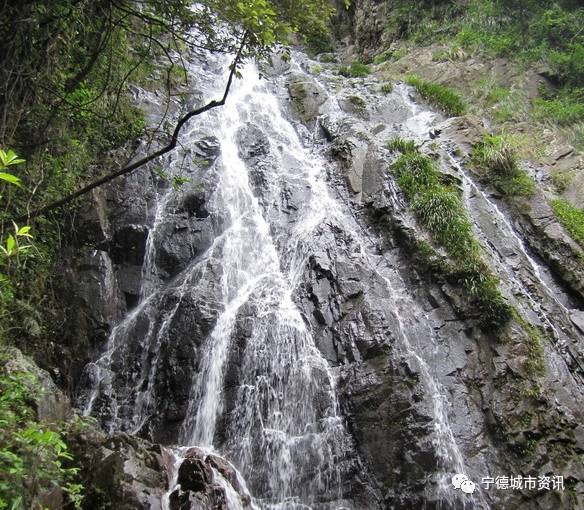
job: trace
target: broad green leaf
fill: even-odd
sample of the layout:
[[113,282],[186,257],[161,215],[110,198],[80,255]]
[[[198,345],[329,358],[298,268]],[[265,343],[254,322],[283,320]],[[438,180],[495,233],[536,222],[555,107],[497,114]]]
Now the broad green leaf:
[[6,249],[9,255],[10,254],[13,252],[13,251],[16,245],[16,243],[15,238],[11,235],[13,234],[9,234],[6,241]]
[[16,231],[17,236],[21,236],[32,237],[29,233],[29,232],[31,229],[31,227],[29,226],[24,226],[19,229]]
[[4,172],[0,172],[0,180],[3,180],[20,187],[21,185],[21,179],[9,173]]

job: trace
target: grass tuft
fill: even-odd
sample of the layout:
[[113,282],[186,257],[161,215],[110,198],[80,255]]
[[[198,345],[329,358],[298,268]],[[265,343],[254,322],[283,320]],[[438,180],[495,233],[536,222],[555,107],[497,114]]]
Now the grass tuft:
[[556,199],[551,202],[552,209],[560,222],[569,233],[572,238],[584,247],[584,210],[581,209],[574,206],[564,199]]
[[515,148],[505,136],[486,135],[483,140],[474,146],[471,156],[471,163],[481,170],[483,174],[481,179],[493,185],[502,195],[515,196],[531,196],[535,190],[535,184],[533,180],[519,165]]
[[[430,233],[434,241],[443,247],[453,262],[447,273],[458,281],[467,292],[478,313],[478,324],[486,330],[499,330],[511,319],[512,309],[499,290],[499,281],[480,256],[480,246],[474,237],[472,226],[460,197],[458,190],[442,182],[440,173],[433,159],[418,152],[413,141],[396,138],[387,143],[388,148],[402,153],[400,157],[392,164],[391,168],[400,187],[409,201],[414,212],[419,220]],[[431,247],[423,245],[427,260]]]
[[423,80],[415,75],[408,75],[405,80],[407,84],[414,87],[420,94],[423,98],[441,109],[450,116],[458,116],[462,115],[466,112],[467,106],[459,94],[452,89],[444,85],[433,83]]
[[394,87],[393,83],[392,83],[389,82],[382,85],[381,90],[384,94],[389,94],[393,92]]
[[367,65],[357,61],[355,61],[349,66],[341,66],[338,71],[340,75],[347,77],[364,77],[370,74],[370,69]]
[[399,137],[395,137],[390,140],[386,142],[386,148],[391,151],[395,152],[408,153],[413,153],[417,151],[417,148],[414,140],[407,140],[403,138]]

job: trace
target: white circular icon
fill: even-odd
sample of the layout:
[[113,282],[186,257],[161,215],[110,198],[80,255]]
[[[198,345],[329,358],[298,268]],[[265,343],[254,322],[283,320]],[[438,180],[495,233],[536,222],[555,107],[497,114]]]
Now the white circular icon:
[[457,489],[461,488],[462,483],[468,480],[467,476],[463,474],[455,474],[452,479],[452,485]]
[[467,479],[465,480],[464,480],[460,486],[460,488],[463,492],[467,494],[471,494],[474,492],[475,488],[475,483]]

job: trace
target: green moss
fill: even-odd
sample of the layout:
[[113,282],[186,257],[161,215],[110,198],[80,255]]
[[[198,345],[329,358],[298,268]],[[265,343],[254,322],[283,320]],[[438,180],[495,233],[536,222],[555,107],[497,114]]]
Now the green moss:
[[393,84],[388,82],[382,85],[381,90],[384,94],[389,94],[393,92],[394,86]]
[[572,238],[584,247],[584,210],[581,209],[574,206],[564,199],[556,199],[551,202],[552,209],[560,222],[569,233]]
[[412,86],[419,92],[422,97],[441,109],[448,114],[454,116],[459,116],[464,114],[467,108],[465,103],[458,93],[445,85],[433,83],[423,80],[415,75],[408,75],[405,80],[408,85]]
[[533,180],[519,165],[515,149],[507,137],[502,136],[486,135],[483,140],[474,146],[471,156],[471,163],[481,171],[481,179],[493,185],[500,193],[510,196],[531,196],[535,190],[535,184]]
[[365,110],[367,105],[365,101],[362,97],[356,95],[352,95],[348,97],[348,101],[357,109],[360,110]]

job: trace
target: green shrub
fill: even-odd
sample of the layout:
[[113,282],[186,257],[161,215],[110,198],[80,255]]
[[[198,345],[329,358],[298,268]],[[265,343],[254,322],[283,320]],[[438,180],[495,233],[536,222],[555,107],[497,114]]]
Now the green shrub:
[[458,116],[463,115],[466,110],[466,104],[457,92],[444,85],[428,82],[419,78],[415,75],[408,75],[405,80],[408,85],[412,86],[419,92],[422,97],[441,109],[449,115]]
[[370,68],[366,65],[360,62],[356,61],[351,64],[350,68],[346,66],[341,66],[339,69],[339,74],[346,77],[364,77],[370,74]]
[[537,120],[549,120],[559,125],[569,125],[584,121],[584,89],[577,89],[570,91],[561,93],[555,97],[551,98],[536,98],[534,101],[534,113]]
[[574,240],[584,247],[584,210],[581,209],[574,206],[564,199],[556,199],[551,202],[551,205],[556,216],[560,222],[569,233]]
[[74,482],[78,469],[65,466],[73,460],[62,434],[58,429],[36,420],[34,408],[42,392],[37,379],[29,372],[0,373],[0,474],[0,508],[7,508],[16,510],[32,508],[35,500],[38,496],[57,487],[61,487],[75,508],[81,508],[82,494],[82,486]]
[[551,53],[550,59],[560,76],[563,82],[569,85],[581,86],[584,82],[584,43],[572,43],[564,50],[559,50]]

